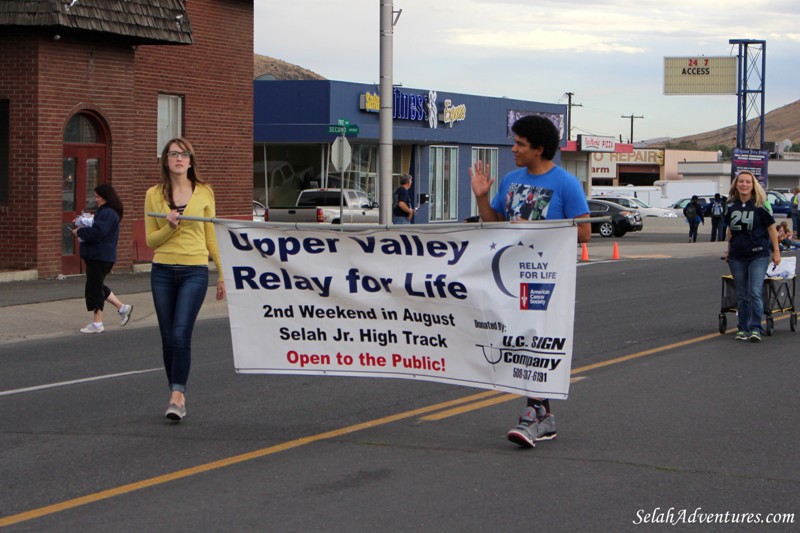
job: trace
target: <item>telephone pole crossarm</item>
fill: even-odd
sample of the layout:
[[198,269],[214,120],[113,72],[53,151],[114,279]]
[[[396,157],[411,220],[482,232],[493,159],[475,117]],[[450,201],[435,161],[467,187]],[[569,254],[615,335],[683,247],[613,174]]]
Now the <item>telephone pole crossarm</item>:
[[566,133],[567,141],[571,140],[571,134],[572,112],[572,107],[582,107],[582,104],[573,104],[572,102],[573,92],[568,92],[564,95],[568,97],[568,103],[566,129]]
[[630,132],[629,143],[633,145],[634,139],[634,119],[641,118],[642,120],[645,116],[637,116],[632,114],[630,115],[622,115],[621,118],[625,118],[630,119]]

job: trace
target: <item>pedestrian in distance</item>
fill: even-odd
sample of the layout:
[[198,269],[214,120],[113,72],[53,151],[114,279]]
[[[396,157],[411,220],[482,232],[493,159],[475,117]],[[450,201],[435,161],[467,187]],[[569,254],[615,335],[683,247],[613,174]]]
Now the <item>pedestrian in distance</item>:
[[[160,159],[161,183],[147,190],[145,201],[146,243],[154,252],[151,274],[151,290],[161,336],[164,365],[171,396],[164,417],[177,423],[186,416],[185,393],[191,365],[191,343],[193,328],[208,289],[208,257],[212,257],[220,276],[216,289],[216,299],[221,300],[226,295],[220,258],[213,222],[182,220],[181,216],[211,219],[216,216],[214,192],[200,177],[195,151],[189,141],[183,138],[175,138],[165,144]],[[147,216],[149,212],[164,215],[164,217]]]
[[399,186],[393,194],[393,224],[410,224],[415,211],[409,190],[412,186],[413,180],[411,176],[406,174],[401,177]]
[[116,308],[120,319],[120,325],[124,326],[129,322],[133,309],[132,305],[124,304],[105,284],[105,278],[111,271],[116,261],[121,219],[124,211],[123,205],[114,188],[109,184],[101,184],[94,188],[95,201],[98,207],[93,216],[86,222],[78,221],[83,217],[78,217],[75,222],[81,225],[73,229],[73,233],[80,241],[80,255],[86,265],[85,299],[87,310],[93,313],[92,322],[79,330],[86,334],[101,333],[105,330],[103,319],[104,304],[107,300]]
[[786,221],[782,221],[776,225],[779,245],[781,251],[794,251],[800,248],[800,242],[793,240],[793,234]]
[[725,240],[725,226],[724,219],[726,211],[727,202],[727,198],[722,196],[717,192],[709,203],[706,210],[706,215],[711,217],[711,236],[710,241],[715,243],[718,239],[721,242]]
[[[490,202],[489,195],[494,179],[489,174],[491,168],[482,161],[477,161],[470,170],[471,183],[480,218],[484,222],[577,219],[589,217],[589,210],[583,188],[577,178],[553,162],[560,143],[560,134],[553,122],[543,116],[531,115],[519,119],[513,124],[514,142],[512,149],[515,163],[519,168],[509,173],[501,180],[495,196]],[[526,407],[516,426],[507,433],[507,438],[512,442],[524,447],[534,447],[537,441],[550,440],[557,436],[555,418],[551,411],[549,400],[542,398],[526,398]],[[591,235],[591,227],[589,223],[577,224],[578,243],[588,242]]]
[[704,223],[703,211],[699,203],[699,199],[697,195],[693,195],[691,198],[689,203],[684,207],[683,212],[685,218],[689,226],[689,242],[692,243],[696,242],[699,225]]
[[797,238],[800,230],[800,187],[793,188],[793,196],[790,202],[791,204],[791,210],[790,212],[792,223],[793,238]]
[[761,323],[764,310],[762,295],[765,276],[770,263],[770,254],[774,265],[780,265],[781,258],[775,219],[766,206],[767,197],[763,188],[752,173],[748,171],[740,171],[732,183],[728,197],[728,212],[726,216],[728,246],[725,257],[729,265],[737,295],[737,331],[735,339],[741,341],[760,342],[762,331]]

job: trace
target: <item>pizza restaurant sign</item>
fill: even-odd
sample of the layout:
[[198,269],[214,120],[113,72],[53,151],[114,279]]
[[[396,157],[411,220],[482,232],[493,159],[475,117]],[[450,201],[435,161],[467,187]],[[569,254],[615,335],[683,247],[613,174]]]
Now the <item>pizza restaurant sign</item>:
[[[427,95],[415,93],[408,93],[395,88],[393,92],[393,119],[426,122],[430,128],[436,129],[440,121],[452,128],[455,122],[465,121],[467,114],[466,104],[454,105],[450,99],[445,99],[443,103],[443,110],[439,114],[436,91],[429,91]],[[368,92],[360,95],[360,107],[362,111],[376,113],[380,111],[380,94]]]
[[612,153],[615,152],[615,137],[584,135],[578,135],[578,139],[581,151],[602,152],[608,152]]

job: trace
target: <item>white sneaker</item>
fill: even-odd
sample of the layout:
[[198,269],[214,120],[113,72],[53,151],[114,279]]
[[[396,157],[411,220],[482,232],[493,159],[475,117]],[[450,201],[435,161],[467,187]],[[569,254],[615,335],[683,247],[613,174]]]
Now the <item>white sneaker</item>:
[[133,307],[132,305],[124,304],[120,309],[118,313],[120,317],[120,326],[125,326],[129,321],[132,313]]
[[81,333],[89,334],[96,333],[101,333],[104,331],[104,327],[101,323],[98,327],[93,323],[89,323],[88,325],[80,329]]

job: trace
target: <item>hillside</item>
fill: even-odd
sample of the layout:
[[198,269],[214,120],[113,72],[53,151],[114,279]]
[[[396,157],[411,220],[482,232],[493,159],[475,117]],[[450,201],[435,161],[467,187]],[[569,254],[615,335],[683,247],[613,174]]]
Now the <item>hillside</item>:
[[[765,142],[779,142],[785,139],[790,139],[795,147],[800,145],[800,100],[768,112],[765,116]],[[683,137],[670,139],[669,144],[674,145],[686,141],[694,143],[696,148],[701,150],[719,145],[725,145],[729,147],[736,147],[736,124],[713,131]],[[749,124],[753,123],[752,118]]]
[[324,80],[325,78],[311,71],[295,65],[280,60],[265,56],[254,54],[254,79],[266,74],[272,75],[276,80]]

